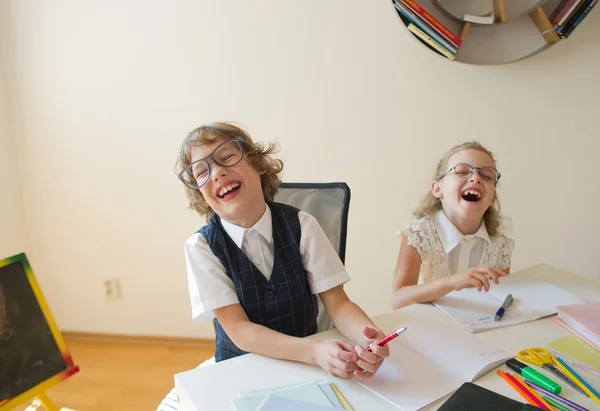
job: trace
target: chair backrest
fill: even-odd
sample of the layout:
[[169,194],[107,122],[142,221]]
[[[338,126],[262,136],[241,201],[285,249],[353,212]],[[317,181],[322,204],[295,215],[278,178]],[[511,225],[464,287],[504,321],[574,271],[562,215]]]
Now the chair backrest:
[[346,183],[281,183],[274,201],[291,205],[315,217],[323,229],[339,256],[342,262],[345,263],[345,258],[348,216],[350,197],[350,189]]
[[[346,183],[281,183],[273,201],[291,205],[315,217],[332,244],[342,262],[345,263],[347,228],[348,215],[350,198],[350,189]],[[319,307],[318,324],[319,332],[334,328],[325,310],[320,298],[318,298]]]

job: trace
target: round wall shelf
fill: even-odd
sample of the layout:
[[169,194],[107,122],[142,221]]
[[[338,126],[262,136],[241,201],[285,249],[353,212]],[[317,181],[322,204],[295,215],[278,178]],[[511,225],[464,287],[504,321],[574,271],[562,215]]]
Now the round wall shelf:
[[500,24],[504,22],[514,20],[530,13],[530,12],[543,5],[547,0],[506,0],[502,1],[486,0],[424,0],[423,2],[430,1],[448,18],[454,21],[463,24],[465,16],[486,16],[490,15],[492,18],[492,23],[484,23],[481,25],[492,24]]
[[[488,65],[506,64],[526,58],[543,51],[560,41],[561,38],[548,17],[557,12],[559,7],[564,7],[565,0],[391,0],[402,21],[414,38],[424,46],[440,55],[455,61],[469,64]],[[595,3],[588,0],[581,0],[580,7],[584,8],[591,4],[581,19],[587,15]]]

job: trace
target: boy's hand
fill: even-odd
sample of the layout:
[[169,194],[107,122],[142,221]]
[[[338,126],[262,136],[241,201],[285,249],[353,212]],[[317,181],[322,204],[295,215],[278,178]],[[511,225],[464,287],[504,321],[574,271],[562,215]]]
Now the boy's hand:
[[448,277],[448,281],[451,288],[456,291],[460,291],[464,288],[476,288],[479,292],[483,289],[487,292],[490,287],[490,278],[495,284],[499,284],[499,277],[507,275],[504,271],[499,270],[489,267],[478,267],[469,269],[466,273],[458,273]]
[[314,345],[313,352],[315,358],[316,364],[332,375],[340,378],[349,379],[353,377],[353,372],[361,368],[355,363],[359,358],[355,352],[352,344],[343,341],[327,340],[323,340]]
[[379,330],[364,326],[362,330],[363,335],[365,336],[372,351],[371,352],[367,351],[361,346],[355,346],[355,350],[360,358],[356,363],[361,369],[354,371],[354,376],[360,379],[371,379],[383,363],[383,360],[389,356],[389,348],[387,344],[383,346],[379,346],[375,343],[386,336]]

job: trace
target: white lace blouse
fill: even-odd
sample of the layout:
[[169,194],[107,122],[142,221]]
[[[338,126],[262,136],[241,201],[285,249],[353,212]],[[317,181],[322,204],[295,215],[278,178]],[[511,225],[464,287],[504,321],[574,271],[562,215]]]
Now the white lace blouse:
[[500,232],[493,237],[489,236],[484,223],[474,235],[463,235],[446,217],[442,209],[434,214],[409,222],[407,227],[401,229],[398,235],[406,235],[408,244],[417,250],[421,258],[422,262],[419,279],[419,283],[427,283],[440,278],[460,272],[464,272],[473,267],[490,267],[502,270],[510,267],[511,258],[514,247],[514,241]]

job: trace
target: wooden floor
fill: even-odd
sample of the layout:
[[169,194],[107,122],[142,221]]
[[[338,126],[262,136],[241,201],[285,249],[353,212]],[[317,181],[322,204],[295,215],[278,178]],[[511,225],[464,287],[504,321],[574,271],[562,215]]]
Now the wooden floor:
[[[65,337],[68,347],[75,362],[80,367],[81,371],[47,391],[48,396],[57,407],[65,407],[78,411],[154,411],[162,399],[173,387],[173,374],[193,368],[214,355],[214,345],[204,343],[199,346],[174,346],[165,344],[130,342],[101,342],[70,340]],[[25,410],[24,406],[16,410]]]

